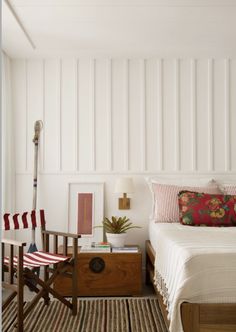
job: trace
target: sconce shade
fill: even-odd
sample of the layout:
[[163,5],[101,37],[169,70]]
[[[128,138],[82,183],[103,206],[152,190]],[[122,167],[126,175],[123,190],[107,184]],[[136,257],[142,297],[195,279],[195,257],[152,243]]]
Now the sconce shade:
[[130,198],[127,197],[127,193],[131,193],[135,191],[134,190],[133,182],[132,178],[125,177],[121,177],[116,180],[115,189],[115,193],[123,193],[123,197],[121,198],[119,198],[119,209],[126,210],[126,209],[130,209]]
[[116,181],[115,188],[115,193],[130,193],[134,192],[134,189],[133,182],[132,178],[124,177],[120,178],[119,177]]

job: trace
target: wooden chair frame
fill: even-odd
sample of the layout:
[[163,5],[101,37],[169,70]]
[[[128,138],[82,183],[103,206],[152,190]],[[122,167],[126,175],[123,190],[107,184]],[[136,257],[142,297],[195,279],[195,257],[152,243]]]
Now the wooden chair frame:
[[[203,303],[205,304],[183,302],[181,306],[181,315],[184,332],[232,332],[236,331],[236,303]],[[146,283],[152,283],[158,298],[163,317],[168,328],[170,323],[167,317],[167,310],[162,297],[158,291],[154,283],[154,265],[156,253],[151,244],[149,240],[146,243]]]
[[[12,292],[2,304],[2,311],[4,311],[14,298],[17,296],[17,318],[16,327],[18,332],[23,332],[24,328],[23,322],[26,317],[42,297],[46,305],[50,302],[49,293],[71,309],[73,315],[77,315],[77,279],[78,269],[77,264],[78,260],[77,256],[78,246],[78,240],[81,236],[77,234],[73,234],[46,230],[42,226],[43,251],[49,252],[51,236],[53,239],[53,254],[58,254],[58,238],[63,237],[63,250],[62,255],[70,257],[67,261],[54,264],[52,268],[50,265],[44,266],[44,280],[40,279],[35,270],[30,270],[26,268],[23,268],[23,262],[24,248],[27,243],[6,239],[2,239],[2,284],[3,288],[10,289]],[[72,278],[72,300],[71,302],[66,299],[57,292],[51,286],[58,275],[61,275]],[[28,304],[24,310],[24,287],[25,285],[29,286],[36,294],[29,304]],[[9,265],[4,264],[5,245],[9,245]],[[73,243],[72,248],[72,255],[68,255],[68,238],[72,238]],[[18,261],[17,266],[13,266],[13,259],[14,255],[18,255]],[[5,272],[8,272],[8,282],[5,281]],[[16,283],[14,281],[16,275]],[[37,286],[41,286],[41,289]]]

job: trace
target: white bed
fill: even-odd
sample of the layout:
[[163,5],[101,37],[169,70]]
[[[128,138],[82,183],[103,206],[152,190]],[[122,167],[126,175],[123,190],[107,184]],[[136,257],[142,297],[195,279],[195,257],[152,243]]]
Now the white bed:
[[150,220],[149,227],[149,238],[152,246],[156,252],[155,267],[155,282],[158,290],[164,297],[169,314],[170,326],[169,325],[170,332],[183,332],[180,315],[180,304],[185,301],[195,303],[236,303],[236,227],[198,227],[184,226],[178,223],[156,223]]

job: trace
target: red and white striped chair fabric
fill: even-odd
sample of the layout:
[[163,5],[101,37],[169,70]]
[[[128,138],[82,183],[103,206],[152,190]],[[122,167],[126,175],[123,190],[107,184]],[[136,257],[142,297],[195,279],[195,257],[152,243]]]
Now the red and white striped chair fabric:
[[3,226],[3,230],[7,231],[10,230],[16,230],[23,229],[40,227],[44,227],[45,225],[45,219],[44,210],[37,211],[33,210],[31,213],[27,212],[25,212],[21,214],[17,213],[15,214],[5,213],[3,216],[4,223]]
[[[70,259],[70,257],[63,256],[61,255],[53,254],[41,251],[37,251],[32,253],[27,253],[23,255],[23,268],[33,269],[38,267],[45,266],[52,264],[56,264]],[[10,261],[9,257],[4,257],[4,264],[8,265],[10,264],[9,259]],[[18,261],[18,257],[14,256],[13,264],[16,268]]]
[[[34,209],[31,213],[25,212],[21,214],[17,213],[12,215],[8,213],[4,214],[3,218],[4,220],[3,230],[7,231],[12,230],[16,230],[30,228],[43,227],[45,226],[45,222],[44,209],[37,212]],[[52,264],[56,264],[70,259],[70,257],[50,253],[41,251],[37,251],[32,253],[25,253],[23,256],[23,267],[26,268],[31,269]],[[14,256],[13,264],[16,268],[18,261],[18,257]],[[4,257],[4,264],[9,265],[9,257]]]

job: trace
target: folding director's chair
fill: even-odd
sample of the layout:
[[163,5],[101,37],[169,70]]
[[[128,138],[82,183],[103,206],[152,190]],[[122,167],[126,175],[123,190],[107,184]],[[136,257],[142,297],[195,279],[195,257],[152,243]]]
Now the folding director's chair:
[[[45,229],[45,221],[44,210],[40,210],[39,213],[35,211],[12,215],[8,213],[4,214],[3,221],[5,231],[12,230],[24,229],[29,231],[41,225],[43,245],[43,250],[24,254],[24,247],[27,243],[6,239],[2,239],[2,286],[13,291],[7,298],[2,305],[3,312],[17,295],[17,318],[16,327],[19,332],[23,331],[23,322],[25,318],[38,302],[43,297],[45,305],[50,303],[49,293],[71,309],[73,315],[77,314],[77,256],[78,238],[81,236],[76,234],[63,233],[55,231],[49,231]],[[56,277],[61,274],[66,275],[72,278],[72,301],[69,301],[55,291],[51,286]],[[25,284],[36,293],[31,302],[27,304],[24,310],[24,296],[23,291]],[[67,256],[68,238],[73,238],[73,251],[72,256]],[[63,237],[63,254],[58,254],[58,237]],[[40,267],[44,267],[44,280],[41,279],[35,271]],[[53,249],[50,253],[49,239],[53,236]],[[9,245],[9,256],[6,258],[4,254],[6,250],[5,245]],[[9,272],[7,278],[5,278],[5,272]]]

